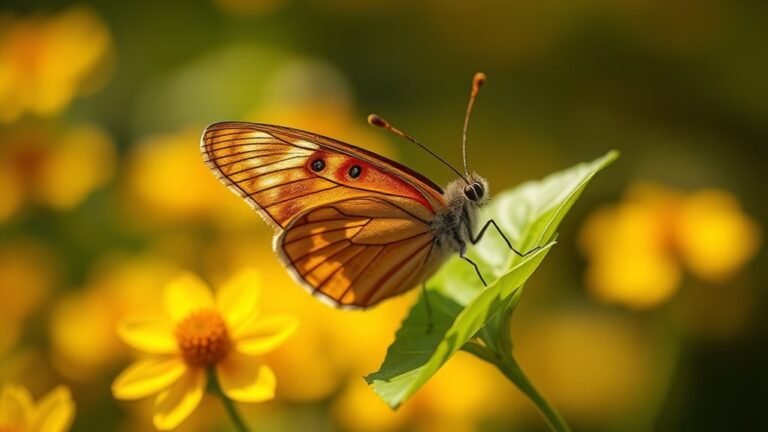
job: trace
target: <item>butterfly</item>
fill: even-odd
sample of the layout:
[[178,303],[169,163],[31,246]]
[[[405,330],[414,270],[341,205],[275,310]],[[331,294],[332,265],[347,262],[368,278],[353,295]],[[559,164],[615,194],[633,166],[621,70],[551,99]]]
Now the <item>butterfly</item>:
[[517,252],[493,219],[486,222],[478,232],[474,232],[478,209],[489,202],[488,181],[466,169],[466,147],[467,127],[474,101],[485,80],[485,74],[476,73],[463,128],[464,175],[425,146],[376,115],[369,116],[369,123],[391,131],[422,147],[454,171],[459,176],[444,189],[412,169],[367,150],[318,134],[281,126],[241,122],[219,122],[206,127],[201,140],[201,150],[205,162],[219,180],[249,204],[275,229],[273,248],[294,279],[317,297],[337,307],[350,308],[367,308],[425,282],[449,256],[455,253],[473,266],[482,283],[486,283],[476,263],[466,256],[467,244],[477,244],[491,225],[499,232],[511,250],[521,256],[528,255]]

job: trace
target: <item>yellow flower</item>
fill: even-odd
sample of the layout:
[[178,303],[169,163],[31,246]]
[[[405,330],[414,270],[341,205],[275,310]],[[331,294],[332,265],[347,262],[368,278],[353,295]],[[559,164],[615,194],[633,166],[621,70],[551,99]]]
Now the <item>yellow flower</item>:
[[247,220],[251,225],[255,216],[249,207],[217,181],[208,168],[202,163],[198,144],[203,126],[187,128],[174,133],[151,136],[141,141],[130,150],[127,159],[127,174],[124,189],[126,206],[135,214],[134,218],[140,222],[171,222],[176,223],[182,220],[195,221],[220,218],[224,220],[223,225],[227,225],[234,219]]
[[178,273],[178,268],[168,261],[149,254],[137,256],[118,253],[104,253],[102,257],[91,266],[85,285],[58,299],[50,314],[51,356],[57,371],[72,380],[90,382],[100,379],[105,370],[114,368],[115,364],[124,360],[127,353],[125,345],[118,338],[114,330],[122,319],[129,316],[159,314],[162,309],[156,304],[159,296],[157,288]]
[[106,185],[113,175],[116,162],[116,152],[111,138],[100,128],[90,125],[78,125],[69,129],[57,139],[56,145],[49,149],[45,158],[40,165],[34,192],[38,200],[57,210],[66,210],[74,208],[86,198],[93,191]]
[[713,283],[722,283],[739,271],[756,253],[760,244],[760,229],[756,222],[743,212],[736,198],[723,190],[703,190],[687,194],[659,185],[641,183],[630,186],[622,203],[600,209],[591,215],[582,227],[580,241],[582,249],[590,259],[586,273],[587,285],[595,296],[603,301],[621,303],[634,308],[649,308],[666,301],[680,288],[684,266],[701,280]]
[[113,141],[102,129],[94,125],[82,124],[58,128],[45,124],[37,124],[30,126],[20,126],[7,129],[0,133],[0,221],[10,218],[22,205],[26,199],[56,210],[70,210],[82,203],[91,193],[107,184],[113,176],[116,159],[116,153]]
[[667,249],[665,238],[665,229],[656,209],[634,204],[625,204],[616,208],[601,209],[589,218],[582,229],[582,243],[589,254],[590,261],[585,275],[587,284],[594,296],[603,301],[614,303],[621,303],[637,308],[651,307],[664,301],[677,291],[682,275],[679,263]]
[[678,246],[681,257],[690,270],[699,278],[706,281],[719,282],[726,280],[742,268],[751,257],[755,255],[760,244],[760,230],[756,222],[743,213],[737,200],[731,195],[722,190],[700,190],[687,197],[680,208],[677,239]]
[[75,407],[68,389],[62,386],[55,388],[35,404],[30,394],[26,388],[18,386],[5,384],[0,392],[0,431],[19,432],[57,432],[69,430],[74,416]]
[[150,317],[128,321],[119,326],[118,331],[124,342],[149,355],[130,366],[117,377],[112,386],[113,395],[118,399],[133,400],[157,394],[153,422],[158,429],[167,430],[174,428],[192,413],[201,401],[206,387],[208,370],[212,370],[224,394],[230,399],[241,402],[260,402],[274,398],[276,383],[275,375],[270,367],[259,361],[258,357],[273,350],[291,335],[297,327],[297,321],[293,317],[281,315],[262,317],[257,314],[259,277],[255,271],[243,271],[225,283],[214,297],[204,282],[192,274],[182,275],[167,285],[164,292],[164,303],[167,317]]
[[94,74],[103,70],[111,48],[111,37],[104,23],[92,11],[81,8],[74,8],[52,17],[37,17],[23,18],[0,16],[0,122],[12,122],[28,111],[37,115],[48,116],[58,113],[79,93],[87,90],[104,80]]

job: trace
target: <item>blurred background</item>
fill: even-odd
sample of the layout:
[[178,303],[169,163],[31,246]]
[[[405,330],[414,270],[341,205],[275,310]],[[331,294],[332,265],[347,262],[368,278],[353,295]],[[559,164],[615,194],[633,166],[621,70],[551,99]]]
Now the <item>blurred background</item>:
[[[622,158],[595,179],[564,223],[557,246],[529,284],[512,325],[516,354],[538,387],[578,431],[765,430],[768,395],[768,330],[764,236],[768,213],[765,191],[768,155],[768,3],[755,0],[632,0],[421,2],[386,0],[243,0],[87,2],[5,0],[0,11],[0,382],[24,384],[37,398],[59,383],[70,387],[77,407],[74,431],[151,430],[151,401],[124,403],[112,399],[109,384],[134,355],[115,335],[115,324],[125,316],[155,309],[163,284],[182,270],[196,271],[215,286],[241,268],[257,267],[265,279],[264,309],[297,315],[302,321],[296,336],[267,359],[279,375],[276,401],[242,408],[256,430],[441,431],[546,430],[534,407],[495,370],[461,352],[401,410],[391,413],[360,378],[377,368],[416,292],[363,313],[332,310],[311,298],[291,281],[271,251],[271,230],[206,170],[197,147],[204,126],[223,119],[275,123],[320,132],[392,157],[444,184],[452,173],[414,146],[367,126],[364,116],[375,111],[459,165],[462,120],[474,71],[489,75],[470,126],[469,163],[499,191],[618,148]],[[206,400],[180,430],[229,430],[229,423],[217,400]]]

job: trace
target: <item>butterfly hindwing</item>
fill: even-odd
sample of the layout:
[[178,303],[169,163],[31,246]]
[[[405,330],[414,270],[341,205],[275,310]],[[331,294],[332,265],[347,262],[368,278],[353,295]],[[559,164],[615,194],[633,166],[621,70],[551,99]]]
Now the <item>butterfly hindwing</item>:
[[353,307],[368,307],[384,299],[400,294],[421,282],[445,258],[434,243],[434,237],[427,223],[414,217],[400,207],[404,203],[401,198],[381,199],[368,197],[345,200],[306,212],[292,222],[285,231],[275,238],[275,248],[294,277],[312,293],[338,306]]

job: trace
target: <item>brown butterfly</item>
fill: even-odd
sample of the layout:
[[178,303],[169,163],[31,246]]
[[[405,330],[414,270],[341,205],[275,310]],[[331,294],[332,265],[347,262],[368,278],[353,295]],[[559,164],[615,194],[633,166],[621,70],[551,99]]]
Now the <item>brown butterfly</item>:
[[249,203],[276,231],[273,248],[293,277],[314,295],[338,307],[365,308],[402,293],[426,281],[450,255],[456,252],[474,267],[484,285],[484,280],[476,264],[465,256],[467,243],[477,244],[490,225],[497,229],[511,250],[524,257],[514,248],[493,220],[488,220],[477,234],[473,234],[477,209],[488,202],[488,182],[475,173],[468,173],[466,167],[466,147],[467,125],[475,99],[486,75],[479,73],[474,76],[472,91],[465,118],[463,134],[464,175],[420,143],[375,115],[369,116],[369,123],[389,130],[420,146],[451,168],[459,177],[443,189],[422,175],[398,163],[366,150],[321,135],[281,126],[239,122],[215,123],[206,128],[201,140],[201,149],[205,162],[221,182]]

